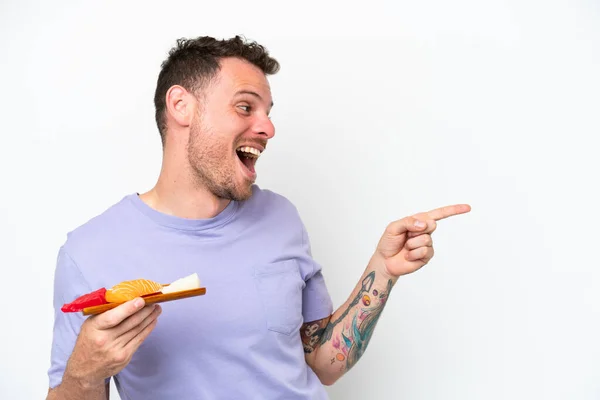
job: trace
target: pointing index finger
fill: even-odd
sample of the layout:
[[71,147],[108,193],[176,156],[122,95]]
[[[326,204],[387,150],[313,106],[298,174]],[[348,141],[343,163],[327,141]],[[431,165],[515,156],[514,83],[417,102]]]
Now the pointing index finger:
[[462,214],[469,212],[471,209],[470,205],[466,204],[456,204],[435,209],[428,212],[426,214],[429,218],[437,221],[443,219],[447,218],[451,216]]

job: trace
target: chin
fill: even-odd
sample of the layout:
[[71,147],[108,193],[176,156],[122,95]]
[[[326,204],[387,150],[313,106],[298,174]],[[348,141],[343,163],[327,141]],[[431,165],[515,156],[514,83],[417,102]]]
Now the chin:
[[229,200],[233,200],[239,202],[247,200],[252,196],[253,192],[252,187],[254,182],[244,181],[246,182],[233,186],[235,187],[229,187],[223,188],[219,192],[221,193],[214,193],[219,197]]
[[235,196],[232,200],[240,201],[244,201],[249,199],[252,195],[253,191],[252,192],[252,187],[253,183],[247,183],[242,187],[238,187],[236,191],[235,192]]
[[205,179],[204,184],[215,197],[226,200],[243,201],[247,200],[253,195],[253,190],[254,180],[245,177],[235,176],[236,177],[231,176],[227,179]]

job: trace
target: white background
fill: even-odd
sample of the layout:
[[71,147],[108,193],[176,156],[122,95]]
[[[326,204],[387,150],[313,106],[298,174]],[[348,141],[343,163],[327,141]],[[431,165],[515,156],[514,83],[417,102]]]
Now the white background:
[[570,399],[600,399],[600,277],[597,247],[599,214],[597,145],[600,132],[600,4],[595,0],[504,0],[316,2],[131,2],[15,1],[0,4],[0,107],[2,140],[0,144],[0,265],[2,272],[0,350],[0,399],[38,399],[46,396],[52,326],[52,286],[55,258],[66,234],[130,192],[148,190],[154,183],[160,168],[160,141],[154,122],[152,97],[159,66],[177,37],[205,35],[228,37],[239,33],[263,43],[282,64],[282,71],[271,79],[275,105],[272,116],[278,132],[259,164],[259,184],[288,196],[299,208],[312,240],[314,257],[322,264],[335,306],[342,304],[356,283],[388,221],[443,205],[466,202],[473,206],[472,213],[442,221],[434,237],[436,256],[423,270],[399,280],[367,351],[356,367],[328,390],[333,399]]

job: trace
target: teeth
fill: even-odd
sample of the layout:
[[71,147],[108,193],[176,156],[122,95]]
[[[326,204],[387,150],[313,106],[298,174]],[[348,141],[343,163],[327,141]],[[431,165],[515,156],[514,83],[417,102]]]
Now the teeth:
[[243,147],[239,147],[237,151],[246,153],[246,155],[251,156],[258,158],[261,154],[261,152],[257,149],[247,146]]

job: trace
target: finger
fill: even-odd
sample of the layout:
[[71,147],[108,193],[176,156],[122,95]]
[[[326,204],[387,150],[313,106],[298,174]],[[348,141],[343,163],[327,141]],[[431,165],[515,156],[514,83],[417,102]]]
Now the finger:
[[419,247],[419,248],[412,250],[407,253],[405,257],[407,261],[414,261],[421,260],[426,261],[430,260],[433,256],[434,255],[434,251],[433,247]]
[[120,324],[124,320],[138,311],[144,306],[145,302],[142,298],[136,298],[94,317],[96,328],[103,330],[112,328]]
[[124,347],[126,347],[128,343],[138,335],[149,325],[154,321],[156,321],[158,317],[161,313],[161,308],[157,305],[152,311],[152,312],[145,317],[140,323],[134,326],[129,330],[123,333],[118,339],[119,343]]
[[130,331],[139,325],[145,320],[153,314],[159,306],[156,303],[155,305],[147,306],[138,312],[132,315],[127,318],[114,328],[115,337],[118,337]]
[[421,217],[417,216],[415,217],[422,220],[424,220],[427,225],[427,227],[425,230],[417,232],[409,232],[407,236],[410,238],[419,236],[425,234],[431,234],[436,230],[437,226],[437,224],[435,220],[431,219],[427,220],[422,216]]
[[444,219],[454,215],[463,214],[471,211],[470,205],[466,204],[456,204],[435,209],[427,212],[428,218],[433,219],[437,221],[438,220]]
[[432,247],[433,243],[431,235],[427,234],[422,234],[420,235],[412,238],[406,241],[405,246],[407,249],[412,250],[422,247]]
[[125,345],[125,351],[131,354],[135,353],[139,347],[154,329],[157,323],[158,319],[155,318],[136,335]]
[[408,232],[421,232],[427,228],[427,224],[424,219],[410,216],[390,223],[386,229],[386,233],[393,235],[399,235]]

